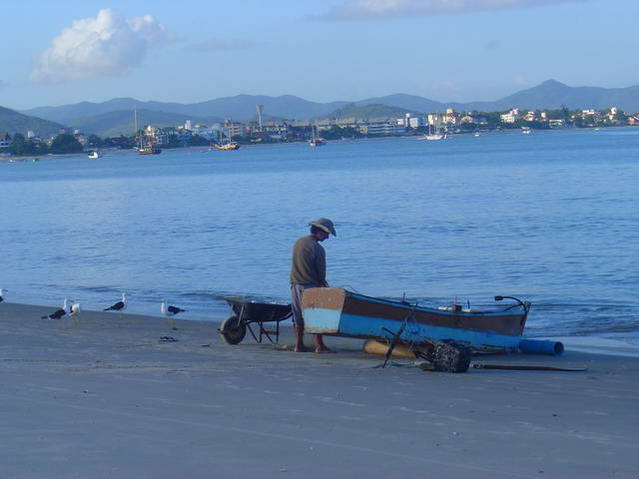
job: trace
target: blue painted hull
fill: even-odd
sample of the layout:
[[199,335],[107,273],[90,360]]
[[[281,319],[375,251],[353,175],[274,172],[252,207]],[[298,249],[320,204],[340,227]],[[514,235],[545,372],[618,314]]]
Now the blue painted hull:
[[514,351],[518,349],[526,317],[526,313],[500,312],[445,311],[434,308],[422,307],[370,297],[335,288],[315,288],[304,291],[303,310],[306,331],[310,333],[359,338],[387,339],[391,336],[386,330],[397,332],[405,320],[407,324],[400,338],[405,342],[418,344],[449,339],[468,344],[477,351]]

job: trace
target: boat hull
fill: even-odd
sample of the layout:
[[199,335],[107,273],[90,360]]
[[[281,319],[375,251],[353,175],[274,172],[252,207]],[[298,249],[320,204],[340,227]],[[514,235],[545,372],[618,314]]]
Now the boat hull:
[[311,333],[367,339],[389,339],[390,335],[384,328],[394,333],[398,331],[403,322],[408,320],[400,339],[406,342],[419,344],[433,341],[452,340],[467,344],[477,351],[500,351],[509,352],[518,350],[527,315],[523,312],[495,312],[447,311],[365,296],[339,288],[312,288],[305,290],[303,298],[303,312],[305,324],[305,331]]
[[216,150],[227,151],[238,150],[241,146],[237,143],[234,142],[221,145],[215,145]]

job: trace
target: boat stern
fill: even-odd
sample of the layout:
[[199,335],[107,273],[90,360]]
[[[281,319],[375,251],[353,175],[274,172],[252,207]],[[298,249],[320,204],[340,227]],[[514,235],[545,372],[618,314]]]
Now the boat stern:
[[340,322],[346,294],[345,290],[340,288],[309,288],[304,291],[302,299],[302,304],[305,332],[316,334],[338,334]]

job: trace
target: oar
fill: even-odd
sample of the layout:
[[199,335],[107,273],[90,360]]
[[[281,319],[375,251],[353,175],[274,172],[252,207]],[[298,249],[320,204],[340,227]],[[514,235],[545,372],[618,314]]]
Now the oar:
[[477,363],[473,363],[473,369],[483,369],[506,370],[525,370],[548,371],[582,372],[587,370],[587,368],[564,368],[548,366],[534,365],[505,365],[493,364]]

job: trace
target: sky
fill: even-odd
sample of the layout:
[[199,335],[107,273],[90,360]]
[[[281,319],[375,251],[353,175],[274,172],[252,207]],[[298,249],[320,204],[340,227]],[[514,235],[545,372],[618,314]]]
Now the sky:
[[317,102],[352,101],[398,93],[414,94],[438,101],[492,101],[552,78],[570,86],[593,86],[617,88],[639,85],[639,38],[636,27],[639,16],[639,0],[290,0],[178,1],[3,0],[0,36],[0,106],[19,110],[42,106],[56,106],[84,101],[99,102],[122,97],[168,102],[193,103],[242,94],[278,96],[289,94]]

